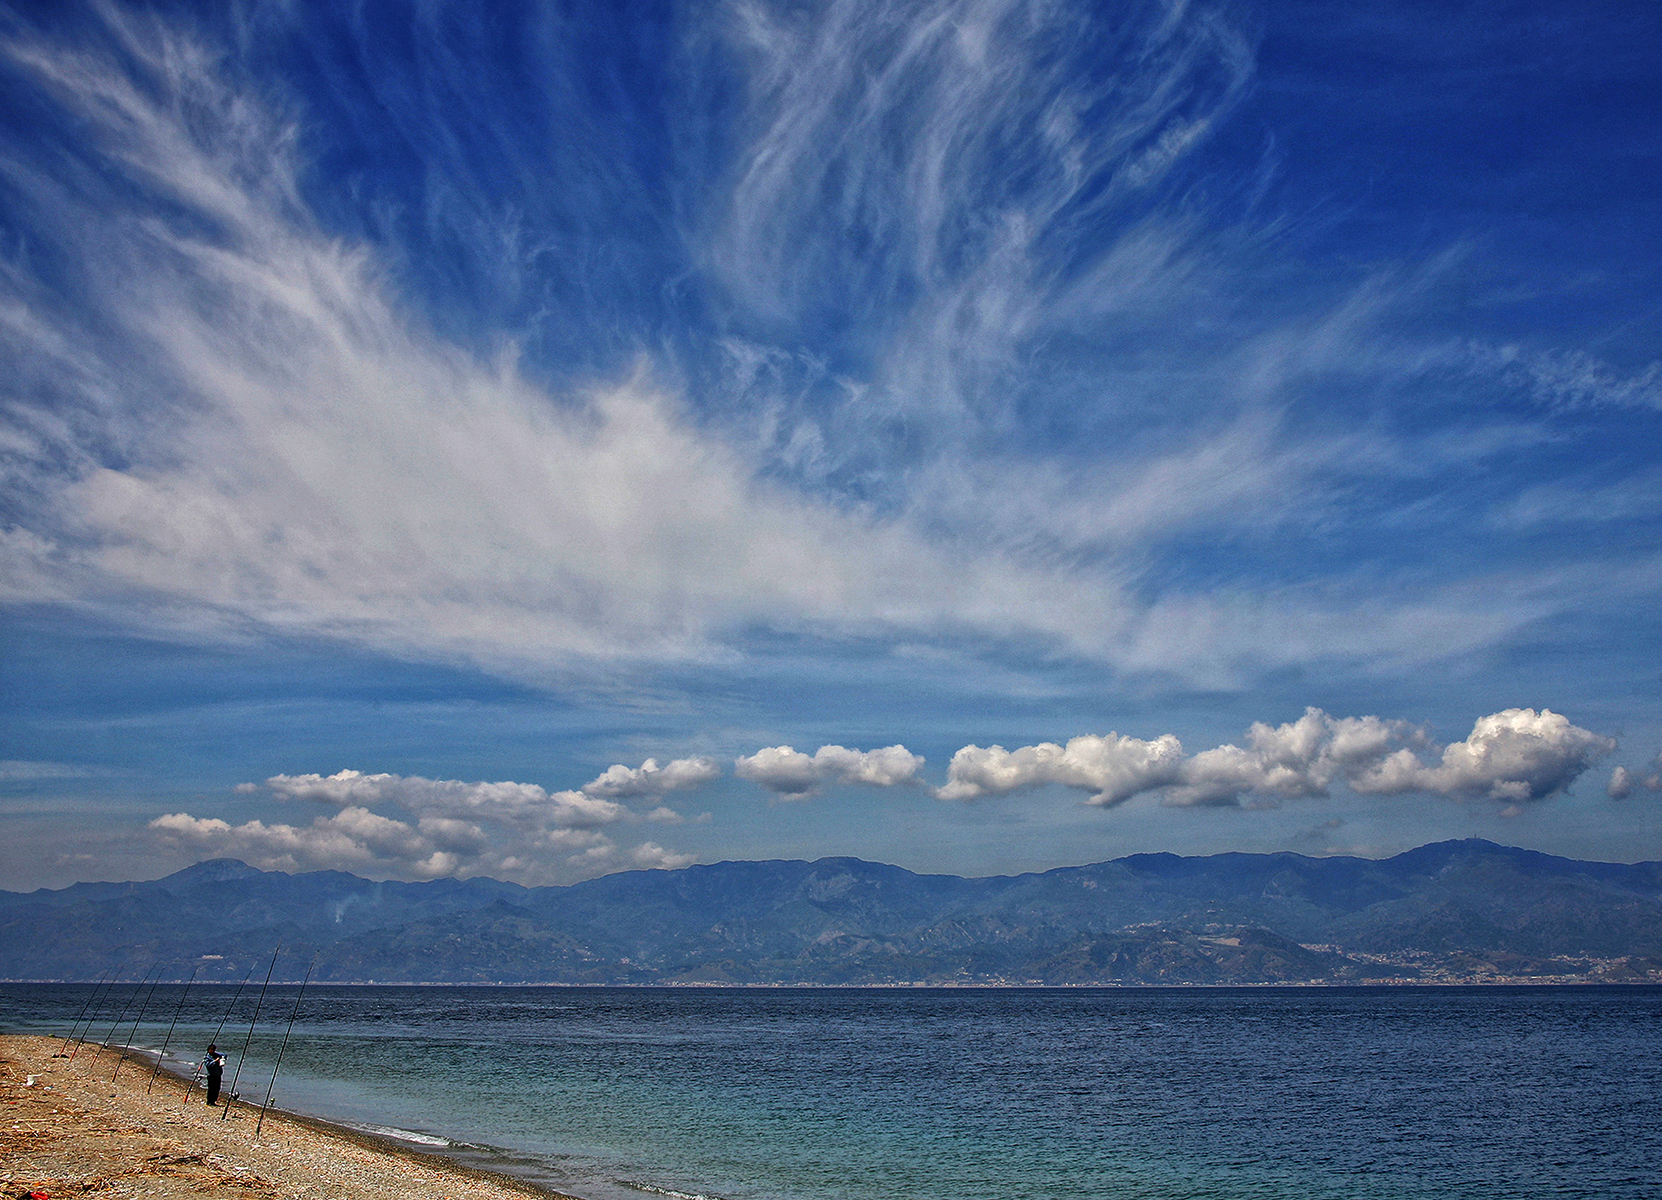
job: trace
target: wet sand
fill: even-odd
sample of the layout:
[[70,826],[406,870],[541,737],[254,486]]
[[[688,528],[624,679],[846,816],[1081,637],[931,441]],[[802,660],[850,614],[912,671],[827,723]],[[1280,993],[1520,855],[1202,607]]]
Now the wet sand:
[[186,1084],[163,1071],[151,1086],[151,1062],[129,1057],[117,1073],[118,1052],[87,1043],[70,1059],[73,1043],[42,1036],[3,1036],[0,1043],[0,1194],[6,1197],[179,1197],[200,1195],[341,1198],[369,1200],[524,1200],[558,1195],[529,1183],[463,1166],[444,1158],[310,1119],[268,1110],[256,1142],[257,1107],[208,1108],[198,1086],[184,1102]]

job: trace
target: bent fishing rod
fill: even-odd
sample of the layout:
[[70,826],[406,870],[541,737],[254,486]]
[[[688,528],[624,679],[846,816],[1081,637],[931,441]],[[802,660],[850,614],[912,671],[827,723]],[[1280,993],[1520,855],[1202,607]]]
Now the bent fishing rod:
[[[142,989],[144,984],[149,978],[151,971],[147,970],[142,978],[135,984],[133,993],[128,1000],[104,1041],[106,1047],[115,1040],[115,1035]],[[158,964],[152,969],[159,972],[162,965]]]
[[304,992],[315,967],[318,956],[315,952],[296,997],[295,1003],[279,1049],[254,1133],[256,1143],[263,1125],[263,1120],[272,1098],[275,1082],[292,1029],[296,1019]]
[[[107,968],[97,983],[93,985],[80,1013],[76,1017],[72,1023],[69,1033],[65,1039],[66,1044],[74,1039],[76,1030],[90,1008],[93,1000],[97,995],[105,980],[107,980],[111,972],[111,968]],[[54,1057],[64,1057],[61,1053]]]
[[108,986],[103,989],[101,994],[96,994],[95,1005],[87,1016],[86,1025],[82,1028],[75,1050],[70,1054],[71,1063],[85,1043],[98,1014],[102,1012],[104,1002],[109,998],[117,984],[121,972],[127,964],[123,962],[106,974],[109,981]]
[[161,981],[162,969],[158,967],[156,978],[152,983],[126,1040],[123,1044],[123,1049],[110,1080],[113,1084],[133,1048],[133,1043],[136,1039],[137,1030]]
[[151,1091],[157,1078],[191,986],[202,966],[198,963],[184,987],[164,1041],[158,1053],[151,1077],[146,1089],[147,1094]]
[[242,1067],[245,1061],[266,991],[269,985],[281,947],[279,943],[273,954],[268,973],[262,986],[239,1059],[233,1079],[222,1109],[221,1120],[225,1120],[228,1116],[233,1102],[237,1097],[237,1085]]

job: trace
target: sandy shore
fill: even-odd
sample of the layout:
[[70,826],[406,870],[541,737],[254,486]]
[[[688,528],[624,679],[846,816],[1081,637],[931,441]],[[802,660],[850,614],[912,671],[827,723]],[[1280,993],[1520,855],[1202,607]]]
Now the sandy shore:
[[70,1061],[71,1044],[52,1037],[0,1036],[0,1195],[7,1197],[164,1197],[201,1195],[360,1198],[364,1200],[524,1200],[556,1194],[520,1181],[486,1173],[316,1121],[268,1111],[257,1143],[254,1136],[258,1110],[236,1105],[225,1120],[218,1108],[206,1108],[200,1088],[182,1105],[184,1084],[163,1072],[150,1092],[151,1064],[129,1058],[112,1084],[119,1054],[89,1043]]

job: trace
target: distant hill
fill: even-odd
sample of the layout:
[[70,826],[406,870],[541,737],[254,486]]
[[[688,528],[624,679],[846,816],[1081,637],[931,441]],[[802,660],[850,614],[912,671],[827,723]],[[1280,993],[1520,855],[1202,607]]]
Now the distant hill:
[[680,869],[625,872],[565,887],[530,888],[487,879],[376,883],[338,872],[265,873],[233,860],[206,861],[155,882],[82,884],[30,893],[0,892],[0,979],[97,979],[113,967],[136,976],[155,962],[178,965],[164,977],[237,980],[283,943],[277,978],[298,978],[316,954],[316,979],[339,982],[537,982],[583,984],[1162,984],[1528,980],[1662,982],[1662,863],[1608,864],[1565,859],[1473,839],[1433,844],[1384,860],[1280,854],[1144,855],[1020,876],[971,879],[914,872],[852,858],[724,863]]

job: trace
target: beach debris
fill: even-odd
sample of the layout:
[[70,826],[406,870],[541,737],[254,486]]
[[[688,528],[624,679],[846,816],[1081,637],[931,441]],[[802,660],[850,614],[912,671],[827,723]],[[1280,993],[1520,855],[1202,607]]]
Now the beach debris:
[[170,1166],[188,1163],[204,1163],[206,1155],[203,1151],[194,1154],[182,1155],[168,1155],[164,1154],[147,1157],[144,1161],[160,1166]]

